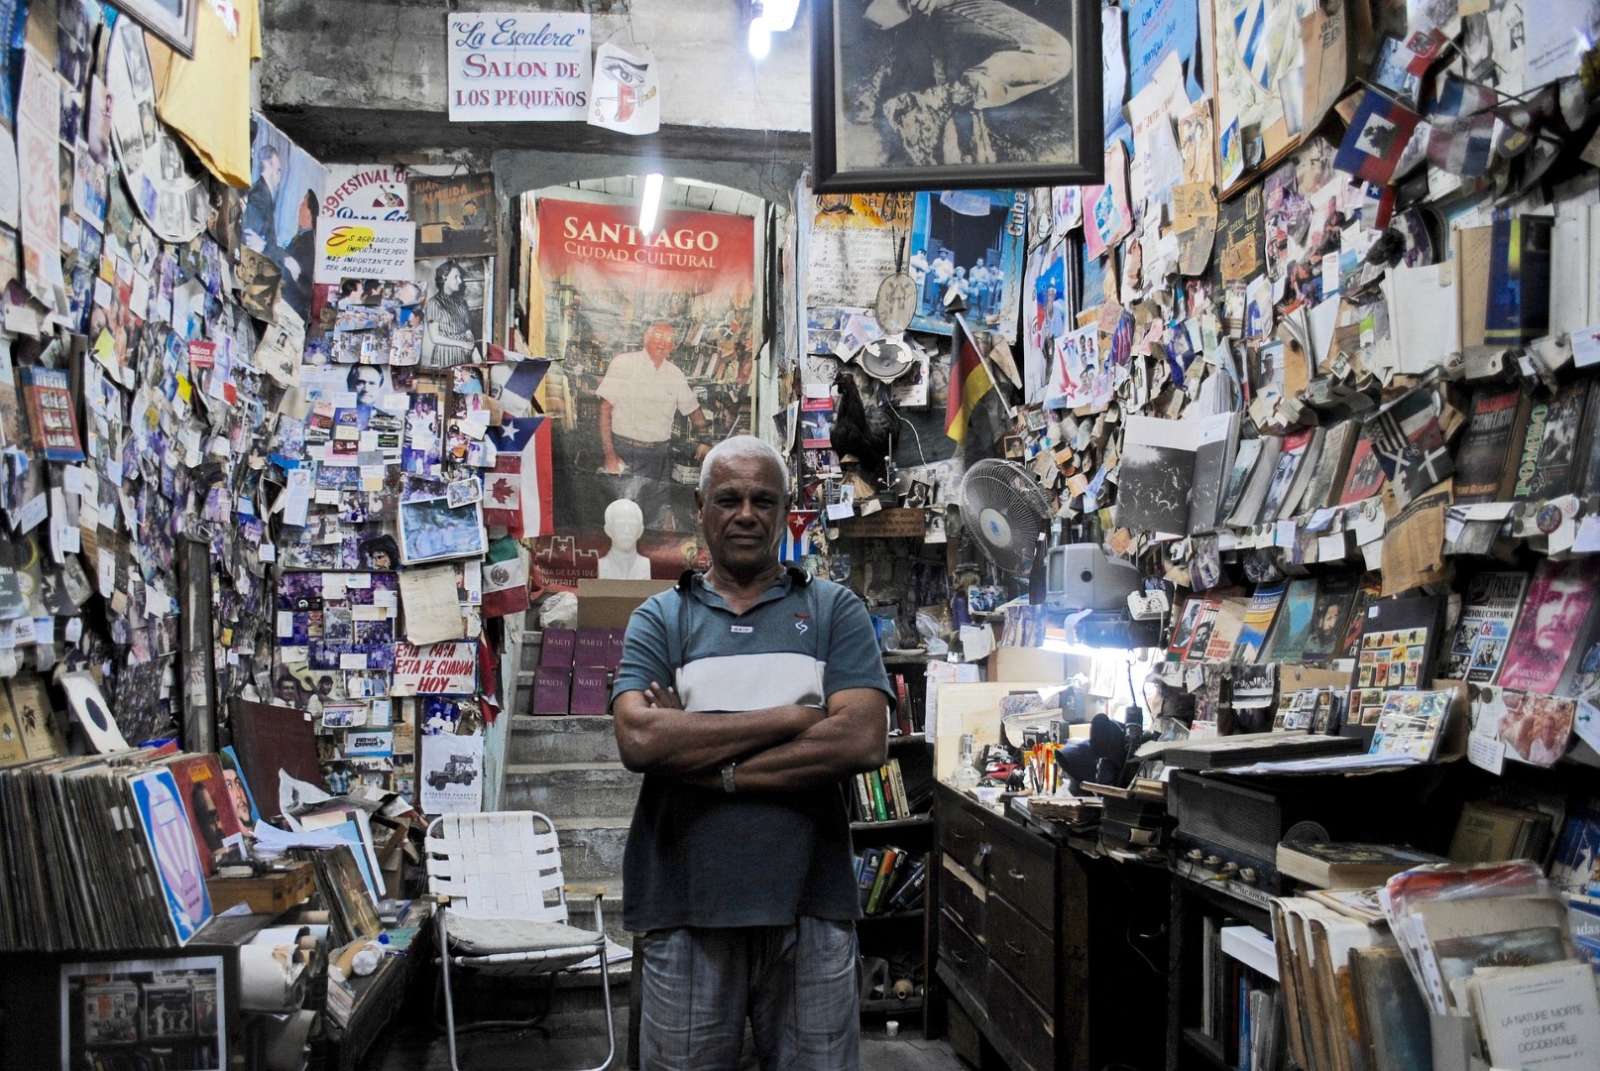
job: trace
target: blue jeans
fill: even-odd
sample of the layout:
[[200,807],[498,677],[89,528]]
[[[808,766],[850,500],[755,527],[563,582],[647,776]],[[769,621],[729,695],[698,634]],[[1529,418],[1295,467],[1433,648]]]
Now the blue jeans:
[[681,928],[653,931],[637,939],[635,952],[642,956],[640,1047],[641,1071],[737,1071],[747,1017],[751,1024],[755,1045],[763,1071],[859,1071],[859,1014],[856,934],[852,923],[803,917],[793,926],[710,929]]

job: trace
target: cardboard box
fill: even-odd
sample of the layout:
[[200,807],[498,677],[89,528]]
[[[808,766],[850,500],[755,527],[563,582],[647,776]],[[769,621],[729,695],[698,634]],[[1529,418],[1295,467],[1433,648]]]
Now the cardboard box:
[[668,580],[628,581],[582,579],[578,581],[577,591],[578,599],[577,628],[614,628],[625,629],[633,611],[651,596],[671,588],[675,582]]

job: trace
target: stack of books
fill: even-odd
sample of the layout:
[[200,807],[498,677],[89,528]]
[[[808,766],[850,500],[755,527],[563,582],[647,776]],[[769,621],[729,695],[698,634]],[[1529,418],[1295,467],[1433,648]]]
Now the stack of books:
[[855,796],[854,818],[859,821],[872,822],[910,818],[917,813],[908,794],[904,776],[898,758],[891,758],[877,770],[856,774],[854,778]]
[[856,855],[856,871],[863,912],[870,916],[910,911],[921,907],[926,881],[926,853],[917,853],[893,846],[867,849]]

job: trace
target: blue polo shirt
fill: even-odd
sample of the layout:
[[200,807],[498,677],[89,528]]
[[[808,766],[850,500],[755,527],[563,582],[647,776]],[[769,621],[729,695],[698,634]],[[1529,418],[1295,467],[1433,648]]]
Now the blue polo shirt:
[[[860,918],[844,782],[801,792],[733,794],[702,788],[665,775],[646,774],[635,810],[624,860],[624,925],[633,932],[680,927],[791,926],[801,915],[839,920]],[[840,689],[875,688],[893,701],[869,615],[859,598],[846,588],[790,568],[750,608],[737,616],[699,574],[687,573],[675,588],[649,598],[631,617],[612,697],[657,683],[675,683],[686,709],[712,715],[789,704],[822,705]]]

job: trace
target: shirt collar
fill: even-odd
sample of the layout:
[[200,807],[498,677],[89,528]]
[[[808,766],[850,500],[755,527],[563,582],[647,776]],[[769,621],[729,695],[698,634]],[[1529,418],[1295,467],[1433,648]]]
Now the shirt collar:
[[[790,564],[784,568],[777,577],[763,592],[750,609],[754,609],[768,602],[782,599],[798,588],[802,588],[812,583],[812,576],[805,570]],[[690,594],[706,605],[725,610],[729,608],[721,595],[706,584],[703,572],[689,569],[682,574],[676,586],[680,594]]]

